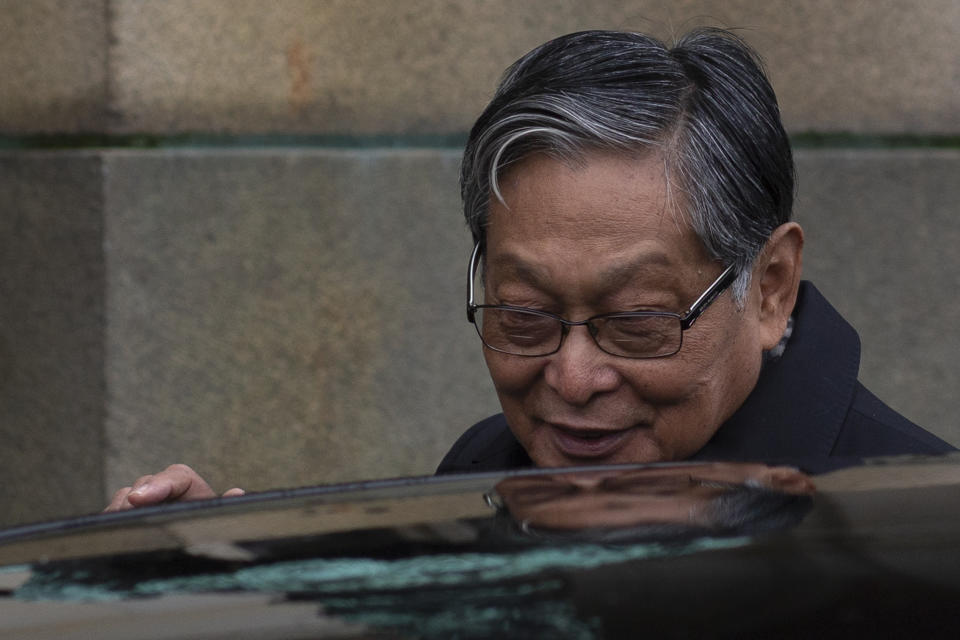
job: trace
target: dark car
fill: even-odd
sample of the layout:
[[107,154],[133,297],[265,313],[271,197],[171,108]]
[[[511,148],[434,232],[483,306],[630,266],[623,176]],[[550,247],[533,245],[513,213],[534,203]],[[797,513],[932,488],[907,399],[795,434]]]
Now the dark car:
[[659,464],[420,477],[304,488],[91,516],[14,528],[0,533],[0,638],[638,638],[645,637],[816,638],[957,637],[960,632],[960,457],[883,460],[810,478],[792,469],[749,464]]

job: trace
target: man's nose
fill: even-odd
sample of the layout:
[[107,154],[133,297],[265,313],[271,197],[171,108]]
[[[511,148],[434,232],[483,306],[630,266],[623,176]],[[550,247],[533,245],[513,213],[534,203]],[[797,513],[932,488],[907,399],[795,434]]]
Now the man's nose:
[[611,364],[611,359],[616,357],[601,351],[586,325],[570,327],[559,351],[551,356],[544,373],[547,384],[567,403],[578,406],[586,404],[594,395],[614,390],[620,384],[620,375]]

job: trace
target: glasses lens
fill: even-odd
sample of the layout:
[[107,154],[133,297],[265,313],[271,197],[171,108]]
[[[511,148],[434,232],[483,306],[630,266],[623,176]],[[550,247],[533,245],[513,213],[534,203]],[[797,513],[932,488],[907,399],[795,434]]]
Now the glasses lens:
[[593,323],[597,330],[596,339],[600,347],[611,354],[639,358],[658,357],[671,355],[679,351],[682,340],[682,331],[679,317],[671,314],[624,314],[595,319]]
[[489,348],[509,354],[530,356],[545,355],[557,351],[562,337],[562,324],[555,318],[529,311],[495,308],[479,308],[475,315],[475,324],[482,340]]

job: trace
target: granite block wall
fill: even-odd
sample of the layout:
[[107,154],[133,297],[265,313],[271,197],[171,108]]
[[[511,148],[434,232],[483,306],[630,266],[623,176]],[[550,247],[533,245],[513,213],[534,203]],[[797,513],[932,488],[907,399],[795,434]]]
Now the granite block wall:
[[102,244],[104,200],[100,180],[102,159],[97,153],[81,152],[64,155],[29,152],[0,156],[0,443],[0,523],[26,522],[67,512],[77,513],[96,509],[105,490],[104,473],[106,394],[104,359],[105,286],[106,268]]
[[106,380],[111,396],[105,437],[111,444],[104,468],[108,486],[118,486],[178,459],[201,469],[217,487],[236,484],[255,489],[377,477],[431,473],[448,446],[469,425],[497,410],[473,329],[465,320],[466,265],[472,247],[458,208],[456,181],[459,158],[455,151],[283,150],[112,152],[106,156],[107,351]]
[[911,132],[955,133],[958,126],[960,63],[954,49],[960,6],[952,0],[877,0],[868,3],[776,0],[611,0],[589,3],[566,0],[409,0],[392,4],[378,0],[276,0],[267,6],[259,0],[0,0],[0,131],[17,133],[79,131],[127,133],[254,132],[357,134],[462,132],[467,129],[506,65],[537,44],[565,32],[593,28],[637,29],[668,40],[696,25],[732,27],[762,53],[782,104],[786,122],[792,131]]
[[[807,228],[806,272],[862,333],[864,382],[907,416],[959,444],[955,397],[960,386],[960,334],[948,320],[957,314],[958,162],[960,56],[954,52],[960,5],[950,0],[857,3],[719,0],[573,2],[310,0],[0,0],[0,430],[7,446],[0,450],[0,525],[95,511],[115,487],[176,460],[194,464],[220,489],[237,484],[254,489],[430,472],[461,429],[497,409],[475,337],[462,315],[468,239],[459,215],[457,144],[490,95],[502,68],[531,47],[560,33],[587,28],[631,28],[669,37],[697,24],[734,27],[763,54],[791,133],[800,135],[797,219]],[[823,147],[809,145],[817,134],[850,134]]]
[[960,388],[960,331],[952,320],[960,314],[960,262],[956,248],[960,242],[960,181],[960,150],[801,150],[797,155],[799,187],[796,218],[806,230],[804,272],[861,334],[861,381],[877,395],[906,416],[954,444],[960,444],[960,426],[956,418]]
[[111,40],[109,36],[108,3],[104,0],[0,0],[0,134],[35,134],[93,132],[105,131],[110,106],[108,61]]

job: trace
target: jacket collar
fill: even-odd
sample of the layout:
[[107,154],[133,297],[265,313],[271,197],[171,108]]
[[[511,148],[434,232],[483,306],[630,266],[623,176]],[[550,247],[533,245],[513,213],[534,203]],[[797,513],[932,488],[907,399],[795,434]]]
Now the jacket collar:
[[856,390],[860,356],[860,342],[857,333],[810,282],[802,282],[794,312],[795,321],[793,333],[781,358],[764,365],[757,384],[744,403],[705,446],[691,460],[749,460],[792,463],[802,467],[811,466],[803,462],[821,461],[828,457],[839,434]]

